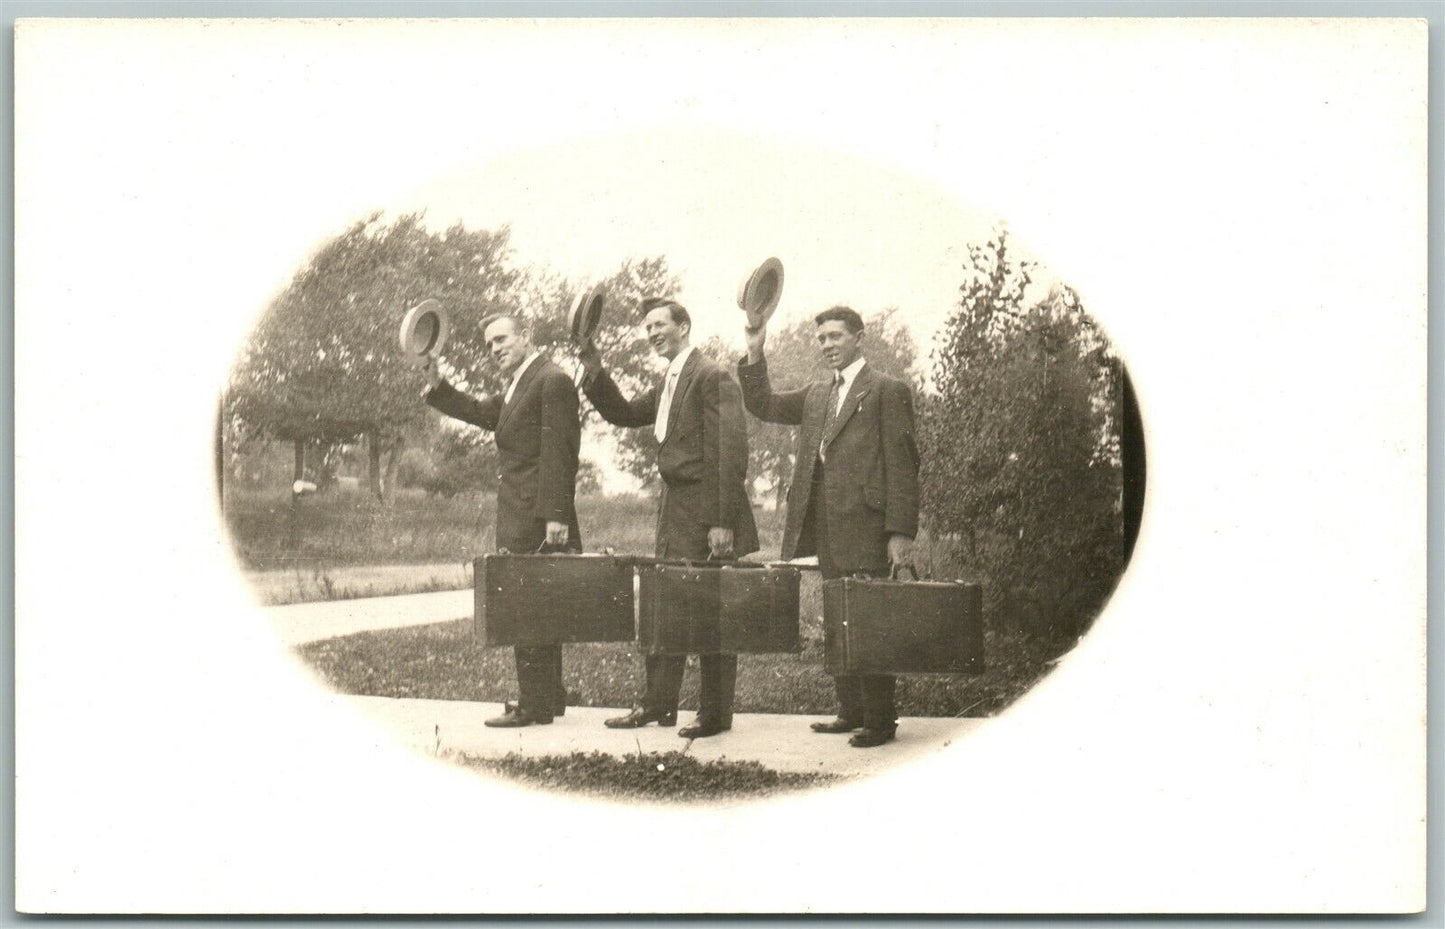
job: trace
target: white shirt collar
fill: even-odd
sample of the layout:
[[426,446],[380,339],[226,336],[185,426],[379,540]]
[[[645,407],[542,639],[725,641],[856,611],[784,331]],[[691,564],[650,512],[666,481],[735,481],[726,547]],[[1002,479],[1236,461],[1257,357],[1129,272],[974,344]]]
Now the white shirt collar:
[[865,364],[865,358],[861,355],[839,372],[842,378],[842,383],[840,389],[840,403],[842,395],[847,393],[859,372]]
[[517,385],[521,378],[536,359],[540,357],[540,351],[534,350],[518,367],[512,377],[504,398],[504,402],[510,401]]
[[665,376],[670,378],[679,374],[691,353],[693,352],[693,346],[688,345],[679,352],[670,362],[665,372]]

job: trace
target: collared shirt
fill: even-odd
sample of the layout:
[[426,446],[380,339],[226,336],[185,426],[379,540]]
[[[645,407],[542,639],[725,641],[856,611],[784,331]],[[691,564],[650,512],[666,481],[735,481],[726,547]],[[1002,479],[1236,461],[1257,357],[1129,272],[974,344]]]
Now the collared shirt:
[[[837,386],[837,397],[834,408],[825,420],[825,424],[841,415],[842,407],[854,381],[865,363],[865,359],[861,355],[844,368],[833,372],[835,382]],[[825,428],[824,434],[820,440],[819,451],[819,460],[826,460],[826,448],[829,430]]]
[[654,433],[658,442],[664,441],[673,398],[680,372],[693,351],[693,347],[689,345],[677,354],[668,365],[664,377],[664,385],[659,399],[654,427]]
[[865,360],[861,355],[851,363],[836,374],[840,377],[838,397],[834,413],[835,417],[840,414],[847,395],[859,372],[865,364]]
[[533,363],[540,355],[540,351],[534,351],[519,365],[512,378],[504,397],[504,404],[509,403],[511,400],[516,387],[522,376]]

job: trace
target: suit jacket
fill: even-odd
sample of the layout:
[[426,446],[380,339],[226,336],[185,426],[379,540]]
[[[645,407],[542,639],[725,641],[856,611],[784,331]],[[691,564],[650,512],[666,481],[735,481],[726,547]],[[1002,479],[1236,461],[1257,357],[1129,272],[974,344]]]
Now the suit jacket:
[[569,547],[581,549],[574,499],[580,440],[579,400],[572,380],[562,369],[545,357],[537,358],[518,381],[510,402],[504,403],[503,393],[475,400],[443,382],[425,396],[426,402],[446,415],[494,432],[499,458],[500,484],[497,495],[496,546],[518,553],[534,551],[545,537],[545,521],[554,520],[569,524]]
[[834,560],[843,572],[885,570],[888,566],[887,539],[892,533],[912,537],[917,533],[919,488],[917,451],[911,392],[906,383],[875,371],[872,365],[865,364],[852,382],[830,434],[822,434],[832,382],[824,379],[800,389],[781,392],[772,391],[765,360],[750,366],[745,359],[737,366],[746,408],[763,421],[799,425],[793,478],[787,495],[787,519],[782,552],[784,559],[816,553],[798,550],[813,487],[812,479],[821,444],[825,449],[824,468],[829,546]]
[[[708,554],[707,533],[712,526],[732,528],[736,557],[758,550],[758,536],[745,485],[748,447],[739,386],[722,366],[694,350],[680,371],[670,409],[666,435],[658,450],[657,463],[664,484],[657,531],[657,554],[662,557],[703,558]],[[655,423],[661,386],[657,384],[632,401],[627,399],[604,370],[583,381],[584,391],[602,417],[612,424],[627,427],[650,427]]]

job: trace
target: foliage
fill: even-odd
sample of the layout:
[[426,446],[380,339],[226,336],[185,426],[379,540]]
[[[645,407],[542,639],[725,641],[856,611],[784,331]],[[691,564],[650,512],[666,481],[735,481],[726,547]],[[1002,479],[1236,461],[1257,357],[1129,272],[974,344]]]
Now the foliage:
[[[460,563],[492,549],[495,502],[494,493],[463,493],[448,501],[413,489],[400,490],[389,507],[369,496],[340,487],[292,501],[288,487],[263,490],[233,488],[227,496],[224,514],[236,552],[247,570],[297,566],[326,569],[344,565],[381,565],[407,563]],[[654,545],[656,500],[629,495],[614,496],[578,494],[577,507],[584,545],[589,552],[611,547],[620,552],[652,552]],[[766,519],[760,529],[775,555],[781,529]]]
[[1115,366],[1102,335],[1071,290],[1055,286],[1040,298],[1031,297],[1031,263],[1014,261],[1003,231],[983,245],[972,245],[958,307],[938,337],[933,356],[933,395],[922,404],[920,435],[925,510],[935,530],[961,538],[966,559],[987,582],[991,608],[1064,640],[1083,631],[1122,572]]
[[475,429],[456,428],[444,425],[435,432],[428,449],[409,449],[402,459],[397,478],[398,486],[415,488],[448,499],[461,493],[494,491],[499,483],[497,451],[495,445],[485,433]]
[[423,426],[427,412],[417,398],[424,385],[419,370],[402,361],[396,344],[397,328],[405,309],[429,296],[441,300],[450,312],[455,339],[446,349],[450,370],[465,384],[489,380],[480,364],[480,341],[466,337],[486,313],[518,310],[528,275],[512,266],[508,230],[468,230],[458,224],[439,234],[426,231],[416,213],[385,223],[375,214],[323,245],[268,308],[245,346],[231,375],[226,411],[270,438],[336,443],[367,435],[378,451],[388,453],[396,467],[405,438]]

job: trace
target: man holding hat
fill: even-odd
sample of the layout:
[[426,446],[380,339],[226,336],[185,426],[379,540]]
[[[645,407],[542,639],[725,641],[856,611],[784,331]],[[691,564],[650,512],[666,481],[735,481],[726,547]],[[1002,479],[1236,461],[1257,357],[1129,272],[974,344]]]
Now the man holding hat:
[[[724,367],[690,347],[690,316],[684,307],[668,299],[650,298],[643,301],[644,329],[655,352],[669,363],[659,383],[634,400],[628,400],[603,368],[597,347],[588,339],[579,353],[585,371],[582,388],[602,417],[614,425],[652,429],[659,443],[657,462],[662,482],[655,549],[658,557],[690,559],[746,555],[758,549],[757,533],[745,485],[748,448],[739,387]],[[609,728],[638,728],[652,721],[664,726],[675,725],[685,656],[646,655],[646,691],[631,713],[605,721]],[[703,654],[700,658],[702,680],[698,714],[693,724],[678,731],[685,738],[710,736],[731,728],[738,656],[731,654]]]
[[[860,352],[865,330],[861,316],[850,307],[836,306],[816,315],[816,340],[832,375],[798,390],[773,392],[764,353],[765,321],[751,317],[746,330],[748,357],[737,366],[746,408],[761,420],[799,426],[795,469],[789,490],[782,556],[786,559],[816,554],[824,580],[855,574],[877,576],[889,574],[889,565],[906,562],[918,522],[919,470],[910,387],[903,382],[871,369]],[[849,739],[854,747],[874,747],[893,739],[896,731],[895,678],[888,675],[845,675],[834,677],[840,707],[836,720],[811,725],[817,733],[842,733],[862,729]]]
[[[581,542],[574,501],[580,442],[579,400],[571,377],[534,347],[530,330],[522,320],[512,315],[491,315],[481,322],[484,344],[508,381],[505,392],[478,400],[456,390],[442,378],[433,357],[424,366],[429,386],[424,401],[448,416],[494,432],[500,465],[495,538],[497,547],[515,553],[529,553],[543,549],[581,551]],[[561,645],[514,647],[519,696],[516,707],[506,703],[503,715],[484,722],[489,727],[515,727],[550,723],[565,711]]]

